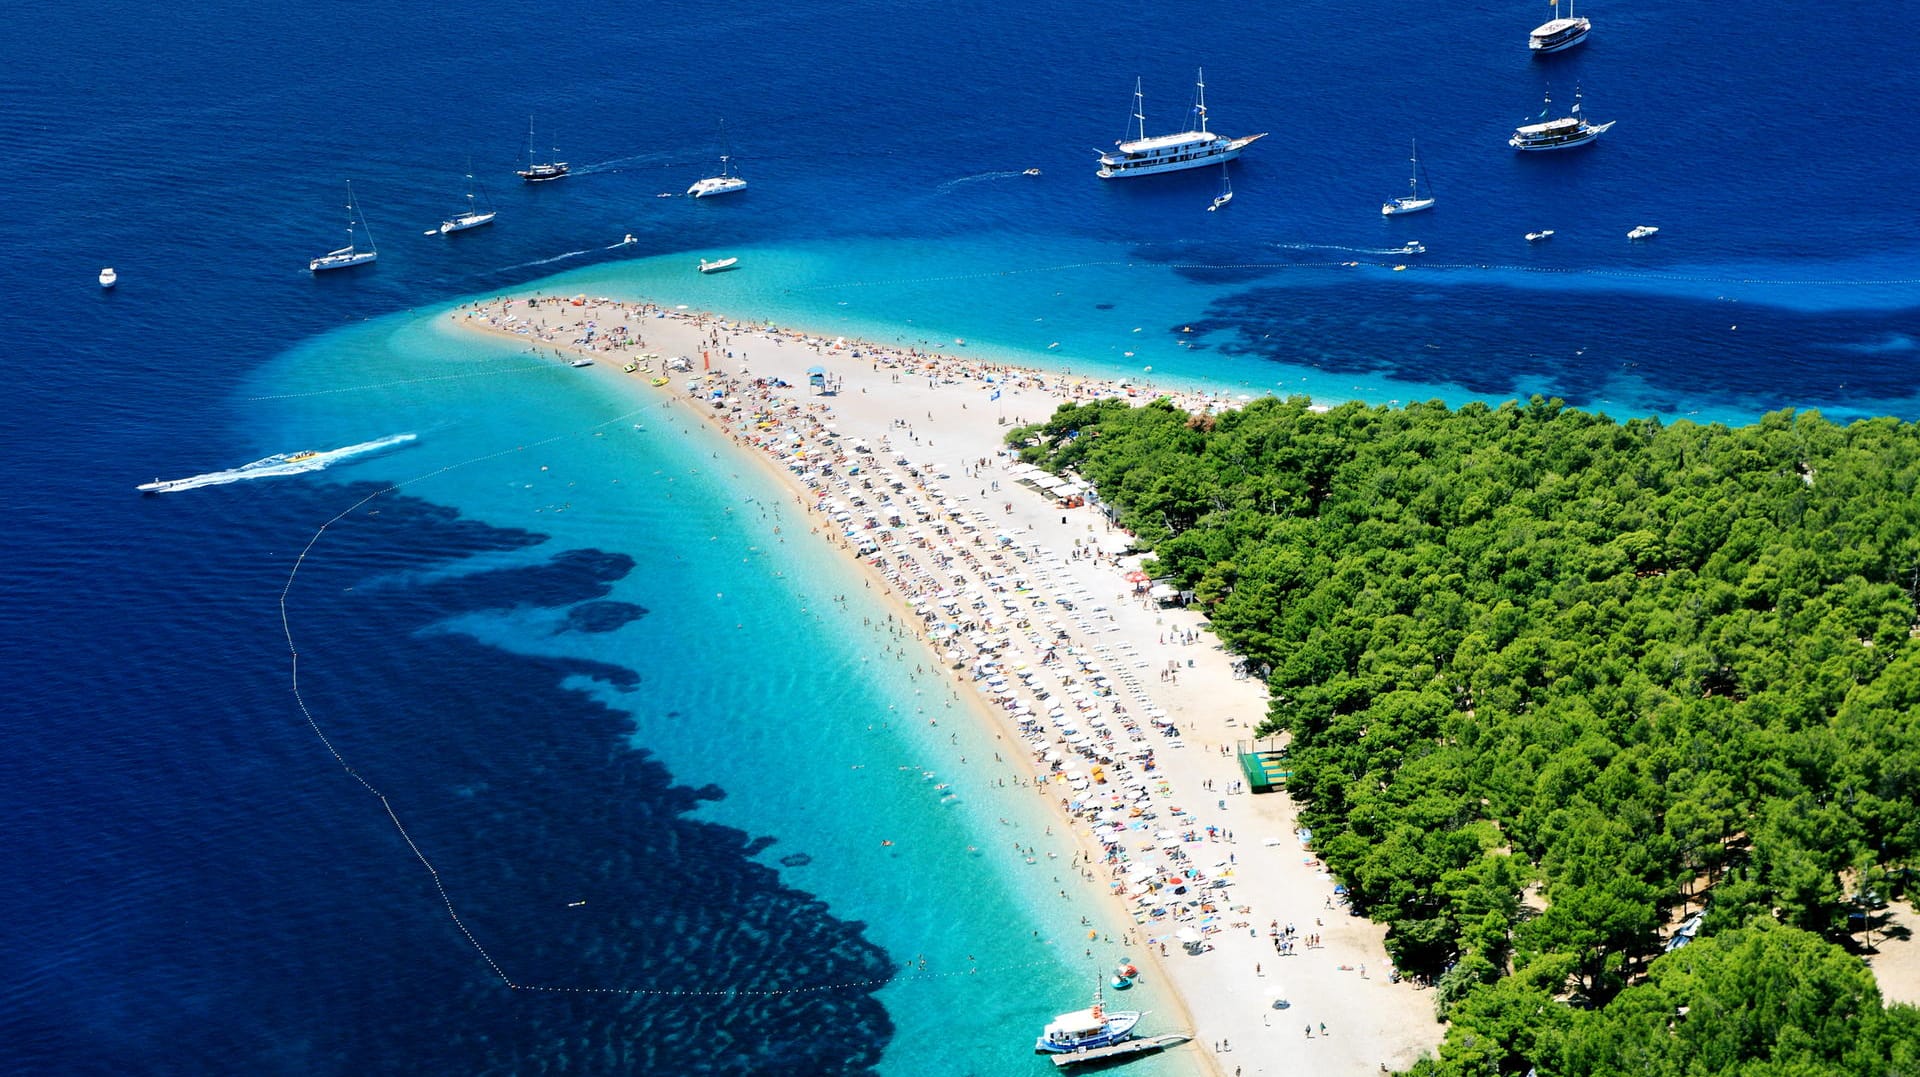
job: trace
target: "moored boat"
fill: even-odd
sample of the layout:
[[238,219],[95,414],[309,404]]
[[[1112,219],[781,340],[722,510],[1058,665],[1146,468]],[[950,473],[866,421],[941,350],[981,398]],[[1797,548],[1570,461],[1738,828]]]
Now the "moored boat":
[[1660,232],[1659,226],[1639,225],[1630,230],[1626,236],[1631,240],[1638,240],[1648,238]]
[[1547,97],[1540,122],[1518,126],[1508,141],[1510,147],[1525,152],[1535,152],[1561,150],[1589,144],[1613,126],[1617,120],[1598,125],[1587,122],[1581,111],[1580,96],[1577,91],[1575,103],[1567,117],[1548,119],[1551,109],[1550,93]]
[[721,126],[721,167],[719,175],[701,179],[690,186],[686,193],[695,198],[707,197],[736,192],[746,188],[747,182],[732,171],[730,147],[727,141],[723,120]]
[[1143,1014],[1139,1011],[1107,1011],[1101,991],[1097,986],[1093,1002],[1089,1008],[1061,1014],[1048,1024],[1035,1044],[1035,1052],[1057,1054],[1111,1046],[1129,1039]]
[[117,274],[115,269],[111,267],[105,267],[99,272],[98,283],[104,289],[112,289],[117,283]]
[[1559,15],[1559,0],[1554,0],[1555,18],[1537,27],[1530,33],[1528,45],[1531,52],[1537,56],[1565,50],[1584,41],[1591,29],[1590,20],[1575,15],[1573,1],[1569,0],[1568,17],[1562,19]]
[[730,270],[736,267],[740,261],[737,256],[713,261],[701,259],[698,266],[698,272],[708,274]]
[[[379,254],[369,231],[363,221],[359,220],[350,180],[347,184],[348,194],[347,208],[349,241],[348,245],[311,260],[309,266],[310,272],[317,273],[325,271],[342,269],[374,261]],[[357,246],[357,236],[360,232],[365,234],[367,245],[364,249]]]
[[436,230],[442,235],[477,227],[492,223],[497,213],[489,206],[484,209],[478,206],[474,178],[469,161],[469,172],[466,177],[468,182],[466,211],[455,215],[443,221]]
[[1422,196],[1419,185],[1420,172],[1417,154],[1417,141],[1413,141],[1411,153],[1411,173],[1409,194],[1395,198],[1383,204],[1380,210],[1384,216],[1407,214],[1431,209],[1436,201],[1430,189],[1426,195]]
[[1209,132],[1203,69],[1197,79],[1196,97],[1192,112],[1194,126],[1189,130],[1150,138],[1146,136],[1142,84],[1137,77],[1132,120],[1128,130],[1137,137],[1119,140],[1114,151],[1100,153],[1097,175],[1102,178],[1120,178],[1185,170],[1233,160],[1250,144],[1266,136],[1264,132],[1236,139]]

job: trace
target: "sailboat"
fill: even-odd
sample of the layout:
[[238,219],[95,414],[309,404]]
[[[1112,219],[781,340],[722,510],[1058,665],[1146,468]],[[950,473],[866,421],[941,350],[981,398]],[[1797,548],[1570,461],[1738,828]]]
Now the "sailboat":
[[1384,216],[1390,216],[1418,212],[1431,209],[1435,202],[1430,187],[1427,196],[1422,197],[1419,188],[1419,168],[1417,154],[1417,139],[1412,146],[1410,187],[1408,195],[1395,198],[1383,204],[1380,210]]
[[1222,168],[1223,188],[1222,193],[1215,198],[1208,208],[1209,212],[1216,211],[1231,202],[1233,195],[1226,166],[1223,162]]
[[477,207],[475,182],[470,163],[466,178],[468,182],[466,211],[455,215],[441,223],[436,231],[441,235],[489,224],[495,219],[496,213],[490,206],[484,210]]
[[[527,182],[545,182],[562,178],[569,174],[569,164],[563,161],[553,160],[538,164],[534,159],[534,130],[532,116],[529,120],[528,167],[524,170],[518,170],[517,174]],[[557,148],[552,151],[557,159]]]
[[721,167],[720,174],[716,176],[700,179],[687,190],[688,195],[698,198],[736,192],[745,189],[747,185],[744,179],[732,173],[730,162],[731,156],[725,133],[724,121],[720,123],[722,153],[720,157]]
[[1568,0],[1568,18],[1559,18],[1559,0],[1553,0],[1555,18],[1532,30],[1529,39],[1529,49],[1537,56],[1565,50],[1583,41],[1591,30],[1590,20],[1574,15],[1573,0]]
[[[370,232],[363,221],[359,220],[351,184],[349,180],[347,184],[348,198],[347,202],[349,243],[343,247],[311,260],[309,265],[310,271],[315,273],[346,268],[374,261],[379,256]],[[363,250],[356,245],[356,228],[366,236],[367,246]]]

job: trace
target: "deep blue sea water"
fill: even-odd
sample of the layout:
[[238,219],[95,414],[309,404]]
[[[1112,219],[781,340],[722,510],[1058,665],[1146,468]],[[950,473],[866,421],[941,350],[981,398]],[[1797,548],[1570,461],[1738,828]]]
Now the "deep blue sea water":
[[[715,457],[708,437],[434,327],[425,315],[459,297],[530,285],[655,297],[839,331],[940,342],[1108,374],[1139,373],[1225,392],[1461,401],[1549,393],[1614,414],[1743,421],[1778,406],[1914,418],[1920,271],[1904,196],[1920,179],[1916,73],[1877,22],[1779,2],[1741,9],[1595,5],[1589,44],[1549,62],[1527,56],[1524,32],[1551,12],[1543,3],[1368,11],[1327,3],[1228,11],[1197,4],[744,5],[463,6],[15,5],[0,95],[0,141],[17,177],[0,228],[6,404],[5,731],[0,763],[0,1070],[39,1073],[1043,1072],[1023,1039],[1053,1012],[1079,1004],[1089,961],[1078,909],[1008,846],[1046,843],[1035,811],[977,780],[995,745],[888,645],[847,567],[776,537],[778,492]],[[1217,129],[1273,132],[1234,167],[1234,204],[1207,214],[1217,176],[1101,184],[1089,151],[1122,136],[1135,74],[1145,79],[1150,128],[1175,127],[1202,63]],[[140,499],[132,485],[410,431],[416,443],[314,474]],[[1501,144],[1548,89],[1619,125],[1585,152],[1519,157]],[[376,267],[314,280],[304,260],[335,245],[348,178],[383,251]],[[712,167],[722,116],[750,191],[713,203],[667,198]],[[490,230],[422,237],[457,202],[469,157],[502,216]],[[545,188],[515,183],[529,113],[579,173]],[[1414,136],[1441,204],[1422,217],[1382,220]],[[741,254],[740,273],[699,278],[693,257]],[[93,275],[111,263],[123,284],[102,295]],[[944,803],[928,770],[966,792]],[[1382,253],[1417,237],[1419,259]]]

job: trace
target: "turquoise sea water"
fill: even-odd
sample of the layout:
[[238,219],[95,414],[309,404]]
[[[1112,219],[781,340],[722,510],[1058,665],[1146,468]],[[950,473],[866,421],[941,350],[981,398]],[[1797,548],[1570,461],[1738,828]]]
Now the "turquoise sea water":
[[[773,840],[760,860],[803,854],[812,862],[779,870],[908,968],[878,995],[898,1030],[881,1061],[883,1072],[924,1073],[959,1065],[981,1072],[1050,1071],[1026,1049],[1051,1014],[1083,1005],[1095,979],[1124,955],[1121,920],[1074,885],[1071,843],[1052,828],[1042,802],[1009,780],[1029,772],[1023,746],[1001,740],[957,699],[958,683],[935,676],[921,647],[886,631],[890,611],[844,557],[816,538],[784,489],[705,425],[661,407],[655,394],[524,355],[524,347],[448,327],[430,315],[407,315],[335,332],[301,347],[260,373],[250,425],[276,442],[329,445],[367,430],[419,432],[417,446],[355,465],[354,479],[389,483],[495,528],[528,528],[548,536],[541,545],[432,569],[431,577],[536,565],[567,549],[622,550],[638,563],[604,598],[650,611],[611,632],[565,632],[564,610],[524,607],[467,614],[437,626],[507,651],[601,663],[639,674],[633,686],[577,675],[567,685],[633,718],[633,744],[655,755],[682,783],[726,790],[697,814]],[[745,992],[778,981],[776,969],[730,968],[727,983]],[[310,556],[354,560],[352,541],[327,536]],[[657,883],[698,903],[702,881],[696,873]],[[375,570],[364,587],[376,593],[409,583]],[[1126,1002],[1152,1009],[1164,995],[1145,983]],[[1184,1063],[1170,1057],[1143,1064],[1142,1072],[1181,1072]],[[488,948],[512,972],[511,941]],[[323,729],[329,712],[323,697],[313,705]],[[302,617],[297,600],[290,610],[297,641]],[[303,647],[303,663],[327,660]]]

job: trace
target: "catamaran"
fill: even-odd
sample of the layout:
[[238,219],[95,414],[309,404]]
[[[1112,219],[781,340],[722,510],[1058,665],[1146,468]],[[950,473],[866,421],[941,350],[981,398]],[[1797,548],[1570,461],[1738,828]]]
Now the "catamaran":
[[1098,177],[1120,178],[1185,170],[1233,160],[1250,144],[1264,137],[1266,133],[1234,138],[1209,132],[1203,68],[1197,77],[1196,97],[1192,112],[1194,129],[1150,138],[1146,136],[1142,84],[1137,77],[1132,120],[1127,132],[1137,137],[1119,140],[1114,151],[1099,153]]
[[746,181],[732,172],[730,163],[731,155],[722,120],[720,127],[722,153],[720,157],[721,167],[720,174],[716,176],[700,179],[687,190],[688,195],[698,198],[736,192],[745,189],[747,185]]
[[1613,126],[1616,121],[1595,125],[1588,122],[1581,113],[1580,96],[1577,90],[1576,99],[1569,116],[1555,119],[1546,119],[1551,109],[1550,92],[1541,116],[1542,122],[1519,126],[1507,142],[1516,150],[1532,152],[1560,150],[1589,144]]
[[[347,184],[348,196],[347,206],[348,218],[347,227],[349,242],[346,246],[311,260],[309,265],[310,271],[315,273],[346,268],[374,261],[379,256],[369,230],[363,221],[359,220],[351,184],[349,180]],[[363,250],[356,245],[357,229],[366,236],[367,246]]]
[[1422,198],[1419,188],[1419,170],[1416,139],[1413,144],[1412,153],[1412,174],[1410,180],[1410,190],[1408,195],[1395,198],[1383,204],[1381,210],[1383,215],[1388,216],[1412,213],[1431,209],[1436,202],[1429,189],[1428,195]]
[[443,221],[437,229],[439,234],[446,234],[492,223],[497,213],[490,206],[484,211],[477,206],[474,176],[471,171],[471,162],[469,162],[469,172],[466,177],[468,183],[466,211]]
[[[528,167],[524,170],[517,170],[517,175],[527,182],[545,182],[559,179],[569,174],[570,167],[567,162],[556,160],[540,163],[534,161],[534,129],[532,116],[529,120]],[[557,147],[552,153],[557,159]]]
[[1559,0],[1552,0],[1556,17],[1531,31],[1529,38],[1529,49],[1537,56],[1565,50],[1583,41],[1591,30],[1590,20],[1575,16],[1573,0],[1568,0],[1568,18],[1559,17]]

